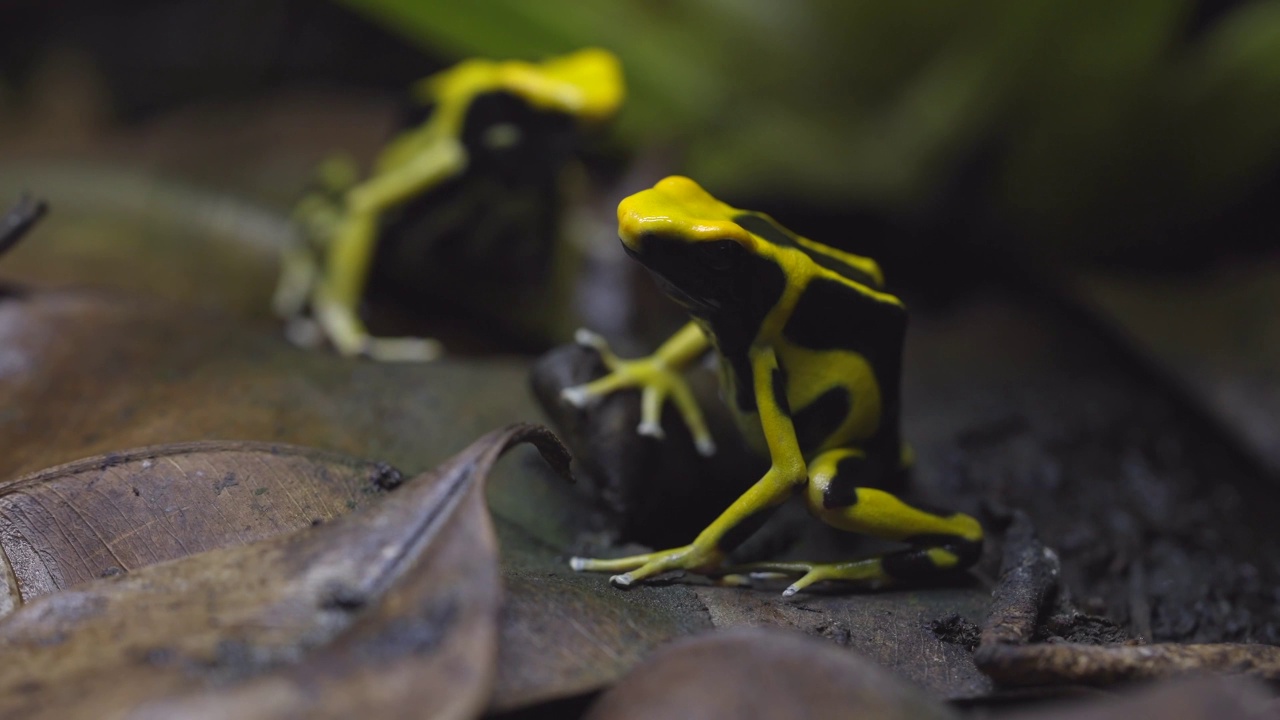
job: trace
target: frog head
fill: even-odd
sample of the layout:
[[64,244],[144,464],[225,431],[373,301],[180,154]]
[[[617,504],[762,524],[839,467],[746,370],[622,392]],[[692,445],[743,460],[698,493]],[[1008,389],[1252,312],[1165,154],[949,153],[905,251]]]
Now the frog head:
[[766,309],[776,301],[786,278],[773,244],[750,232],[735,220],[748,214],[718,200],[689,178],[673,176],[664,179],[651,188],[625,198],[618,207],[619,235],[626,252],[646,267],[654,276],[662,290],[696,316],[709,319],[731,313]]

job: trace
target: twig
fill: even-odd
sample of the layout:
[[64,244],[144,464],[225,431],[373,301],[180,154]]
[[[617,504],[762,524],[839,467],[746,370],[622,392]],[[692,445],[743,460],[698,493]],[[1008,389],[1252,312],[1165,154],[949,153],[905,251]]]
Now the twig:
[[[1041,612],[1048,605],[1057,586],[1058,566],[1057,556],[1037,540],[1030,522],[1024,514],[1017,512],[1006,536],[1000,579],[993,593],[992,608],[973,659],[979,669],[1001,685],[1014,686],[1069,684],[1104,686],[1121,682],[1158,679],[1193,672],[1245,675],[1271,682],[1280,681],[1280,647],[1254,644],[1214,644],[1092,645],[1080,643],[1030,643]],[[1130,600],[1131,607],[1140,612],[1135,620],[1149,624],[1149,607],[1144,596],[1140,601]],[[1145,593],[1145,578],[1141,566],[1134,566],[1139,576],[1131,579],[1131,593]]]
[[1280,681],[1280,647],[1254,644],[1174,644],[1096,646],[1077,643],[981,646],[975,656],[981,670],[1001,685],[1016,686],[1070,684],[1105,686],[1126,682],[1160,679],[1193,672],[1243,675],[1271,682]]
[[41,200],[35,200],[24,194],[18,201],[0,220],[0,254],[7,252],[34,226],[47,211],[47,203]]
[[980,646],[991,646],[1007,644],[1025,644],[1031,640],[1042,610],[1057,587],[1059,568],[1057,556],[1035,537],[1034,529],[1028,517],[1020,511],[1016,511],[1006,534],[1000,577],[993,594],[992,607],[980,638]]

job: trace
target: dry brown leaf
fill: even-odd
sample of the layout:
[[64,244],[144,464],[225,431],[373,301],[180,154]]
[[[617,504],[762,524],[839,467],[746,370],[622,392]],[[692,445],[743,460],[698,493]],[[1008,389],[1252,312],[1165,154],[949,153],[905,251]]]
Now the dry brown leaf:
[[99,456],[46,470],[0,485],[0,575],[9,580],[0,597],[0,616],[26,601],[92,579],[109,576],[212,549],[257,541],[333,519],[401,481],[400,472],[387,465],[303,447],[260,443],[208,442],[170,445]]
[[797,633],[762,629],[739,629],[720,633],[707,634],[664,647],[605,694],[587,711],[587,720],[615,720],[743,718],[863,718],[917,720],[956,718],[946,706],[892,673],[858,655]]
[[486,705],[494,672],[500,597],[495,539],[484,503],[482,481],[499,454],[516,442],[532,441],[555,468],[567,473],[568,455],[549,432],[537,426],[519,425],[489,434],[437,469],[411,480],[391,497],[333,522],[241,546],[210,551],[88,583],[32,601],[0,623],[0,715],[31,718],[196,717],[350,717],[358,712],[381,716],[472,717]]

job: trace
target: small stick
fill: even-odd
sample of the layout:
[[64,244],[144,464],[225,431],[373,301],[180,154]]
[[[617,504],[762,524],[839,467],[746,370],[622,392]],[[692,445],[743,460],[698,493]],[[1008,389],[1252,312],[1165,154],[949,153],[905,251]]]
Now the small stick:
[[19,200],[0,220],[0,254],[3,254],[13,247],[44,215],[47,211],[47,203],[41,200],[35,200],[24,194]]
[[980,638],[980,647],[1008,644],[1020,645],[1029,642],[1036,628],[1042,610],[1058,586],[1059,564],[1056,554],[1037,539],[1032,524],[1024,512],[1016,511],[1006,534],[1000,578],[993,592],[992,606]]
[[975,659],[981,654],[980,669],[999,684],[1009,686],[1072,684],[1107,686],[1123,682],[1155,680],[1193,672],[1243,675],[1270,682],[1280,681],[1280,647],[1256,644],[1220,643],[1213,644],[1095,645],[1072,643],[1048,643],[1024,645],[994,645],[980,647]]
[[[992,608],[973,658],[978,668],[1002,686],[1028,686],[1065,684],[1107,686],[1122,682],[1153,680],[1194,672],[1244,675],[1270,682],[1280,682],[1280,647],[1256,644],[1222,643],[1215,644],[1091,645],[1079,643],[1030,643],[1042,610],[1047,607],[1057,586],[1059,567],[1056,555],[1037,540],[1028,517],[1017,512],[1007,533],[1000,577],[993,594]],[[1145,592],[1145,568],[1134,569],[1142,575],[1131,579],[1131,593]],[[1139,611],[1139,623],[1148,612],[1145,601],[1135,602],[1131,597],[1131,606]]]
[[1148,642],[1152,639],[1151,614],[1144,564],[1141,558],[1135,558],[1131,564],[1129,578],[1129,610],[1131,619],[1130,626],[1134,634]]

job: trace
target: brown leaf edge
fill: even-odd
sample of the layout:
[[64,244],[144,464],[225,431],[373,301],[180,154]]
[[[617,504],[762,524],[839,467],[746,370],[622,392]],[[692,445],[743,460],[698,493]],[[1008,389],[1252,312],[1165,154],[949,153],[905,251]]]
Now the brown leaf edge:
[[[502,600],[493,529],[484,501],[483,480],[495,461],[514,444],[530,441],[557,472],[568,474],[569,454],[548,429],[523,423],[489,433],[440,466],[411,480],[399,494],[324,526],[242,546],[202,553],[49,596],[5,621],[6,649],[21,658],[24,644],[41,656],[41,662],[8,665],[6,706],[47,717],[242,717],[246,718],[388,716],[472,717],[482,711],[492,688],[497,656],[497,622]],[[293,635],[330,634],[295,612],[350,598],[342,607],[350,620],[332,628],[335,634],[315,646],[299,635],[301,656],[288,649]],[[201,607],[200,600],[232,611],[230,626],[215,621],[206,630],[190,626],[184,609]],[[346,576],[350,591],[330,599],[331,589],[316,585],[317,574],[335,580]],[[72,661],[62,681],[47,673],[64,658]],[[219,659],[228,645],[245,648],[226,664]],[[255,563],[258,570],[241,583],[225,584]],[[263,625],[253,617],[274,617],[285,625]],[[262,611],[252,611],[262,591],[268,596]],[[117,651],[114,646],[128,637],[135,641]],[[144,602],[141,608],[129,600],[130,592]]]
[[[475,684],[481,692],[467,693],[460,664],[436,653],[425,660],[439,663],[430,673],[412,643],[403,642],[397,635],[405,632],[394,616],[404,611],[405,596],[431,592],[432,580],[424,573],[389,591],[383,600],[332,642],[293,667],[247,682],[230,693],[223,691],[206,692],[173,704],[165,702],[147,707],[140,717],[222,718],[353,717],[359,714],[463,719],[478,716],[486,706],[496,673],[497,617],[501,607],[500,586],[487,603],[486,614],[490,615],[487,642],[492,648],[483,680]],[[496,544],[490,518],[483,506],[483,487],[470,479],[486,477],[495,462],[509,449],[521,443],[531,443],[555,472],[572,481],[570,453],[551,430],[538,424],[518,423],[488,433],[433,470],[425,474],[453,480],[443,492],[454,497],[454,503],[444,502],[438,514],[447,515],[462,502],[467,489],[477,490],[479,512],[471,518],[471,527]],[[378,662],[369,663],[372,648]],[[417,544],[431,542],[425,536]]]

